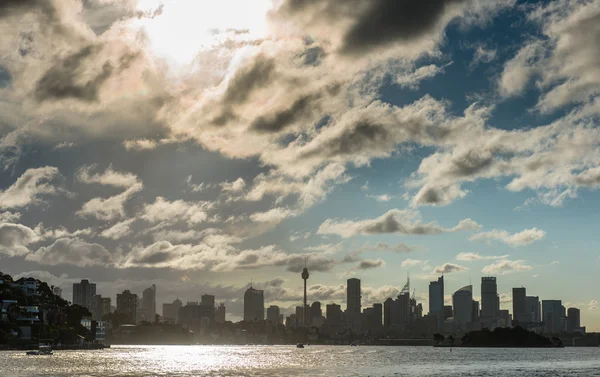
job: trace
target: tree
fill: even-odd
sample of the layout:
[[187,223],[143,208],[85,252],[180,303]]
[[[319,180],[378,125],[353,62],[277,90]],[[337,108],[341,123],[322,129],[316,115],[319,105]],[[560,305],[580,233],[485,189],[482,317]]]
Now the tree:
[[67,322],[72,326],[77,326],[81,324],[81,319],[85,317],[90,317],[91,315],[90,311],[86,308],[78,305],[72,305],[66,308]]
[[437,333],[433,335],[434,340],[436,344],[440,345],[441,344],[445,341],[445,337],[441,334]]

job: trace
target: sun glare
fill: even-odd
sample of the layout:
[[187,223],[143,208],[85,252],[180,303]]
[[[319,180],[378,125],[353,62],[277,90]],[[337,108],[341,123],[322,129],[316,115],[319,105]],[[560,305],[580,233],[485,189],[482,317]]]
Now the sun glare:
[[150,47],[155,54],[173,62],[177,64],[186,64],[191,62],[199,51],[213,48],[228,39],[244,40],[262,38],[266,32],[266,15],[271,5],[271,0],[173,0],[169,1],[149,0],[141,0],[138,6],[139,11],[151,13],[154,9],[163,9],[155,18],[147,17],[136,20],[135,24],[144,30],[148,38]]

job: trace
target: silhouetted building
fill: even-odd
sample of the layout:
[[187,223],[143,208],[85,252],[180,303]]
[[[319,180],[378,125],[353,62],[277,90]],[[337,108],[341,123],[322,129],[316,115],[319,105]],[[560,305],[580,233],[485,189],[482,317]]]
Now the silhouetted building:
[[138,298],[137,294],[133,294],[128,290],[124,290],[121,294],[117,294],[117,304],[116,311],[126,315],[128,322],[135,323],[137,316],[137,308]]
[[313,319],[318,318],[323,316],[322,310],[321,307],[321,303],[318,301],[314,301],[316,302],[313,302],[310,308],[309,320],[309,324],[313,324]]
[[530,322],[530,316],[527,312],[526,307],[526,288],[523,287],[519,288],[513,288],[512,291],[513,316],[513,320],[518,324],[525,324]]
[[343,321],[341,306],[336,304],[329,304],[327,305],[326,306],[326,315],[328,324],[334,326],[341,326]]
[[264,294],[263,290],[256,290],[252,286],[247,289],[244,295],[244,321],[249,322],[256,321],[260,321],[264,320],[265,311],[264,306]]
[[310,325],[309,314],[307,299],[307,281],[309,277],[309,273],[307,268],[305,267],[304,266],[301,276],[303,280],[304,285],[303,306],[303,312],[302,323],[305,327]]
[[378,329],[382,327],[382,314],[383,308],[381,303],[375,303],[371,308],[367,308],[364,312],[367,325],[367,329],[374,330]]
[[280,308],[278,306],[272,305],[267,309],[267,320],[270,324],[275,325],[279,323],[280,312]]
[[453,314],[453,309],[451,305],[446,305],[444,306],[443,319],[446,320],[454,315]]
[[472,322],[475,323],[479,323],[480,317],[479,301],[472,300]]
[[391,298],[389,298],[385,300],[383,305],[384,327],[388,328],[392,326],[392,320],[393,306],[395,305],[395,301]]
[[100,295],[96,295],[94,299],[94,309],[92,312],[92,319],[98,321],[102,320],[103,316],[110,313],[111,301],[110,297],[103,297]]
[[92,313],[94,312],[95,301],[96,291],[96,283],[89,283],[88,279],[84,279],[79,283],[73,283],[73,298],[72,303],[86,308]]
[[438,328],[439,330],[444,319],[444,279],[442,275],[437,281],[430,282],[429,287],[429,312],[430,316],[436,316]]
[[576,308],[569,308],[567,311],[567,332],[571,333],[575,331],[581,327],[580,322],[580,310]]
[[487,327],[491,329],[497,326],[499,305],[499,297],[497,291],[496,277],[481,277],[481,311],[480,318],[481,316],[482,327]]
[[213,295],[203,294],[201,297],[201,305],[209,306],[210,307],[214,308],[215,306],[215,296]]
[[347,297],[346,322],[348,327],[356,331],[359,331],[361,326],[361,283],[360,279],[355,278],[351,278],[347,280]]
[[214,319],[214,307],[206,305],[202,305],[195,303],[188,303],[187,305],[180,308],[177,316],[178,318],[177,323],[181,325],[185,325],[191,327],[207,327],[211,324]]
[[529,318],[529,322],[536,323],[541,323],[541,314],[539,297],[535,296],[526,296],[525,301],[525,310]]
[[149,322],[153,322],[156,314],[156,285],[153,284],[152,286],[143,290],[142,297],[142,303],[141,307],[142,311],[142,319]]
[[498,325],[501,327],[510,327],[512,326],[511,315],[509,314],[509,310],[499,310],[498,313]]
[[455,325],[464,330],[468,328],[467,327],[473,320],[472,316],[473,312],[473,302],[472,285],[468,285],[459,289],[454,293],[452,298],[453,302],[453,317]]
[[220,303],[220,304],[215,310],[215,322],[221,324],[225,323],[226,319],[226,308],[224,304],[225,303]]
[[177,299],[172,302],[174,303],[163,303],[163,320],[166,322],[177,323],[177,318],[179,309],[182,307],[182,303],[177,297]]
[[561,300],[542,300],[542,308],[544,327],[544,332],[547,334],[558,334],[562,331],[563,327],[563,309]]

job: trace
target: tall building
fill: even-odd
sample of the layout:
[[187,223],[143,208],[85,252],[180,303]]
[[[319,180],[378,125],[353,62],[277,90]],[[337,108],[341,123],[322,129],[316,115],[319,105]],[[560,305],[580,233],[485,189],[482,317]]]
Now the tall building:
[[489,327],[490,329],[496,326],[498,321],[498,309],[499,297],[497,291],[496,277],[481,277],[481,316],[482,327]]
[[563,313],[563,309],[561,300],[542,300],[542,308],[544,327],[544,333],[549,334],[558,334],[562,331],[563,327],[564,318]]
[[360,279],[355,278],[351,278],[347,280],[347,313],[356,313],[361,314],[361,283]]
[[110,297],[103,297],[100,295],[96,295],[94,299],[94,309],[92,312],[92,319],[97,321],[102,320],[103,316],[110,313],[111,301]]
[[445,320],[451,318],[453,315],[453,310],[452,305],[446,305],[444,306],[443,319]]
[[511,316],[509,312],[509,310],[499,310],[498,313],[498,320],[499,318],[498,325],[501,327],[511,327],[512,325]]
[[334,304],[329,304],[327,305],[326,306],[326,313],[327,321],[330,326],[341,326],[343,321],[343,318],[341,309],[340,305]]
[[201,297],[201,303],[199,304],[215,308],[215,296],[213,295],[203,294]]
[[244,321],[250,322],[255,321],[259,321],[264,320],[264,294],[263,290],[256,290],[252,286],[247,289],[244,295]]
[[214,308],[206,305],[200,305],[196,303],[188,303],[187,305],[180,308],[178,312],[177,319],[177,324],[185,325],[196,328],[200,327],[203,328],[208,327],[214,319]]
[[382,327],[382,315],[383,309],[381,303],[376,303],[370,308],[366,308],[363,313],[365,320],[366,325],[366,329],[371,330],[378,329]]
[[384,301],[383,308],[383,319],[384,327],[388,328],[392,326],[392,315],[394,311],[393,308],[395,305],[395,301],[391,298],[389,298]]
[[526,296],[525,301],[525,310],[528,316],[529,322],[536,323],[541,323],[541,314],[539,297],[535,296]]
[[96,283],[90,283],[86,278],[79,283],[73,283],[73,304],[81,306],[87,308],[93,314],[95,304],[96,288]]
[[272,305],[267,309],[267,322],[271,324],[271,325],[275,325],[279,323],[280,312],[280,308],[278,306]]
[[156,313],[156,286],[153,284],[152,286],[143,290],[141,307],[142,311],[141,313],[142,319],[148,322],[154,322]]
[[436,281],[430,282],[429,287],[429,315],[437,317],[438,328],[441,328],[441,324],[443,323],[444,301],[444,280],[443,275]]
[[567,311],[567,332],[571,333],[575,331],[581,327],[580,322],[580,310],[576,308],[569,308]]
[[224,304],[225,303],[220,303],[220,305],[216,308],[215,313],[215,322],[221,324],[225,323],[226,317],[226,308]]
[[472,300],[472,319],[473,323],[479,323],[480,317],[479,301]]
[[512,291],[513,315],[513,319],[515,323],[520,324],[525,324],[530,322],[530,316],[527,312],[526,307],[526,288],[522,287],[520,288],[513,288]]
[[183,305],[181,301],[177,298],[177,299],[172,302],[174,303],[163,303],[163,320],[166,322],[177,323],[177,318],[179,310],[182,306]]
[[138,295],[132,293],[128,290],[124,290],[121,294],[117,294],[117,304],[116,311],[123,314],[127,315],[127,319],[131,324],[136,322]]
[[473,302],[472,285],[468,285],[459,289],[454,293],[452,297],[453,305],[453,315],[454,323],[463,329],[466,329],[469,324],[473,321]]
[[309,312],[309,324],[313,325],[313,319],[317,318],[322,317],[322,313],[321,304],[319,301],[316,301],[311,304]]

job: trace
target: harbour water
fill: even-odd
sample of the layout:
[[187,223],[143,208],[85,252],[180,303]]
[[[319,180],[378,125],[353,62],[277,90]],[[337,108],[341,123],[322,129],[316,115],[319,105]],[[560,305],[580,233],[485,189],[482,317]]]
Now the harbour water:
[[525,349],[479,348],[440,348],[426,347],[336,346],[307,346],[303,349],[298,349],[294,346],[114,346],[109,349],[98,351],[56,351],[52,356],[27,356],[24,351],[12,351],[0,352],[0,375],[7,376],[178,376],[410,376],[600,376],[600,348]]

